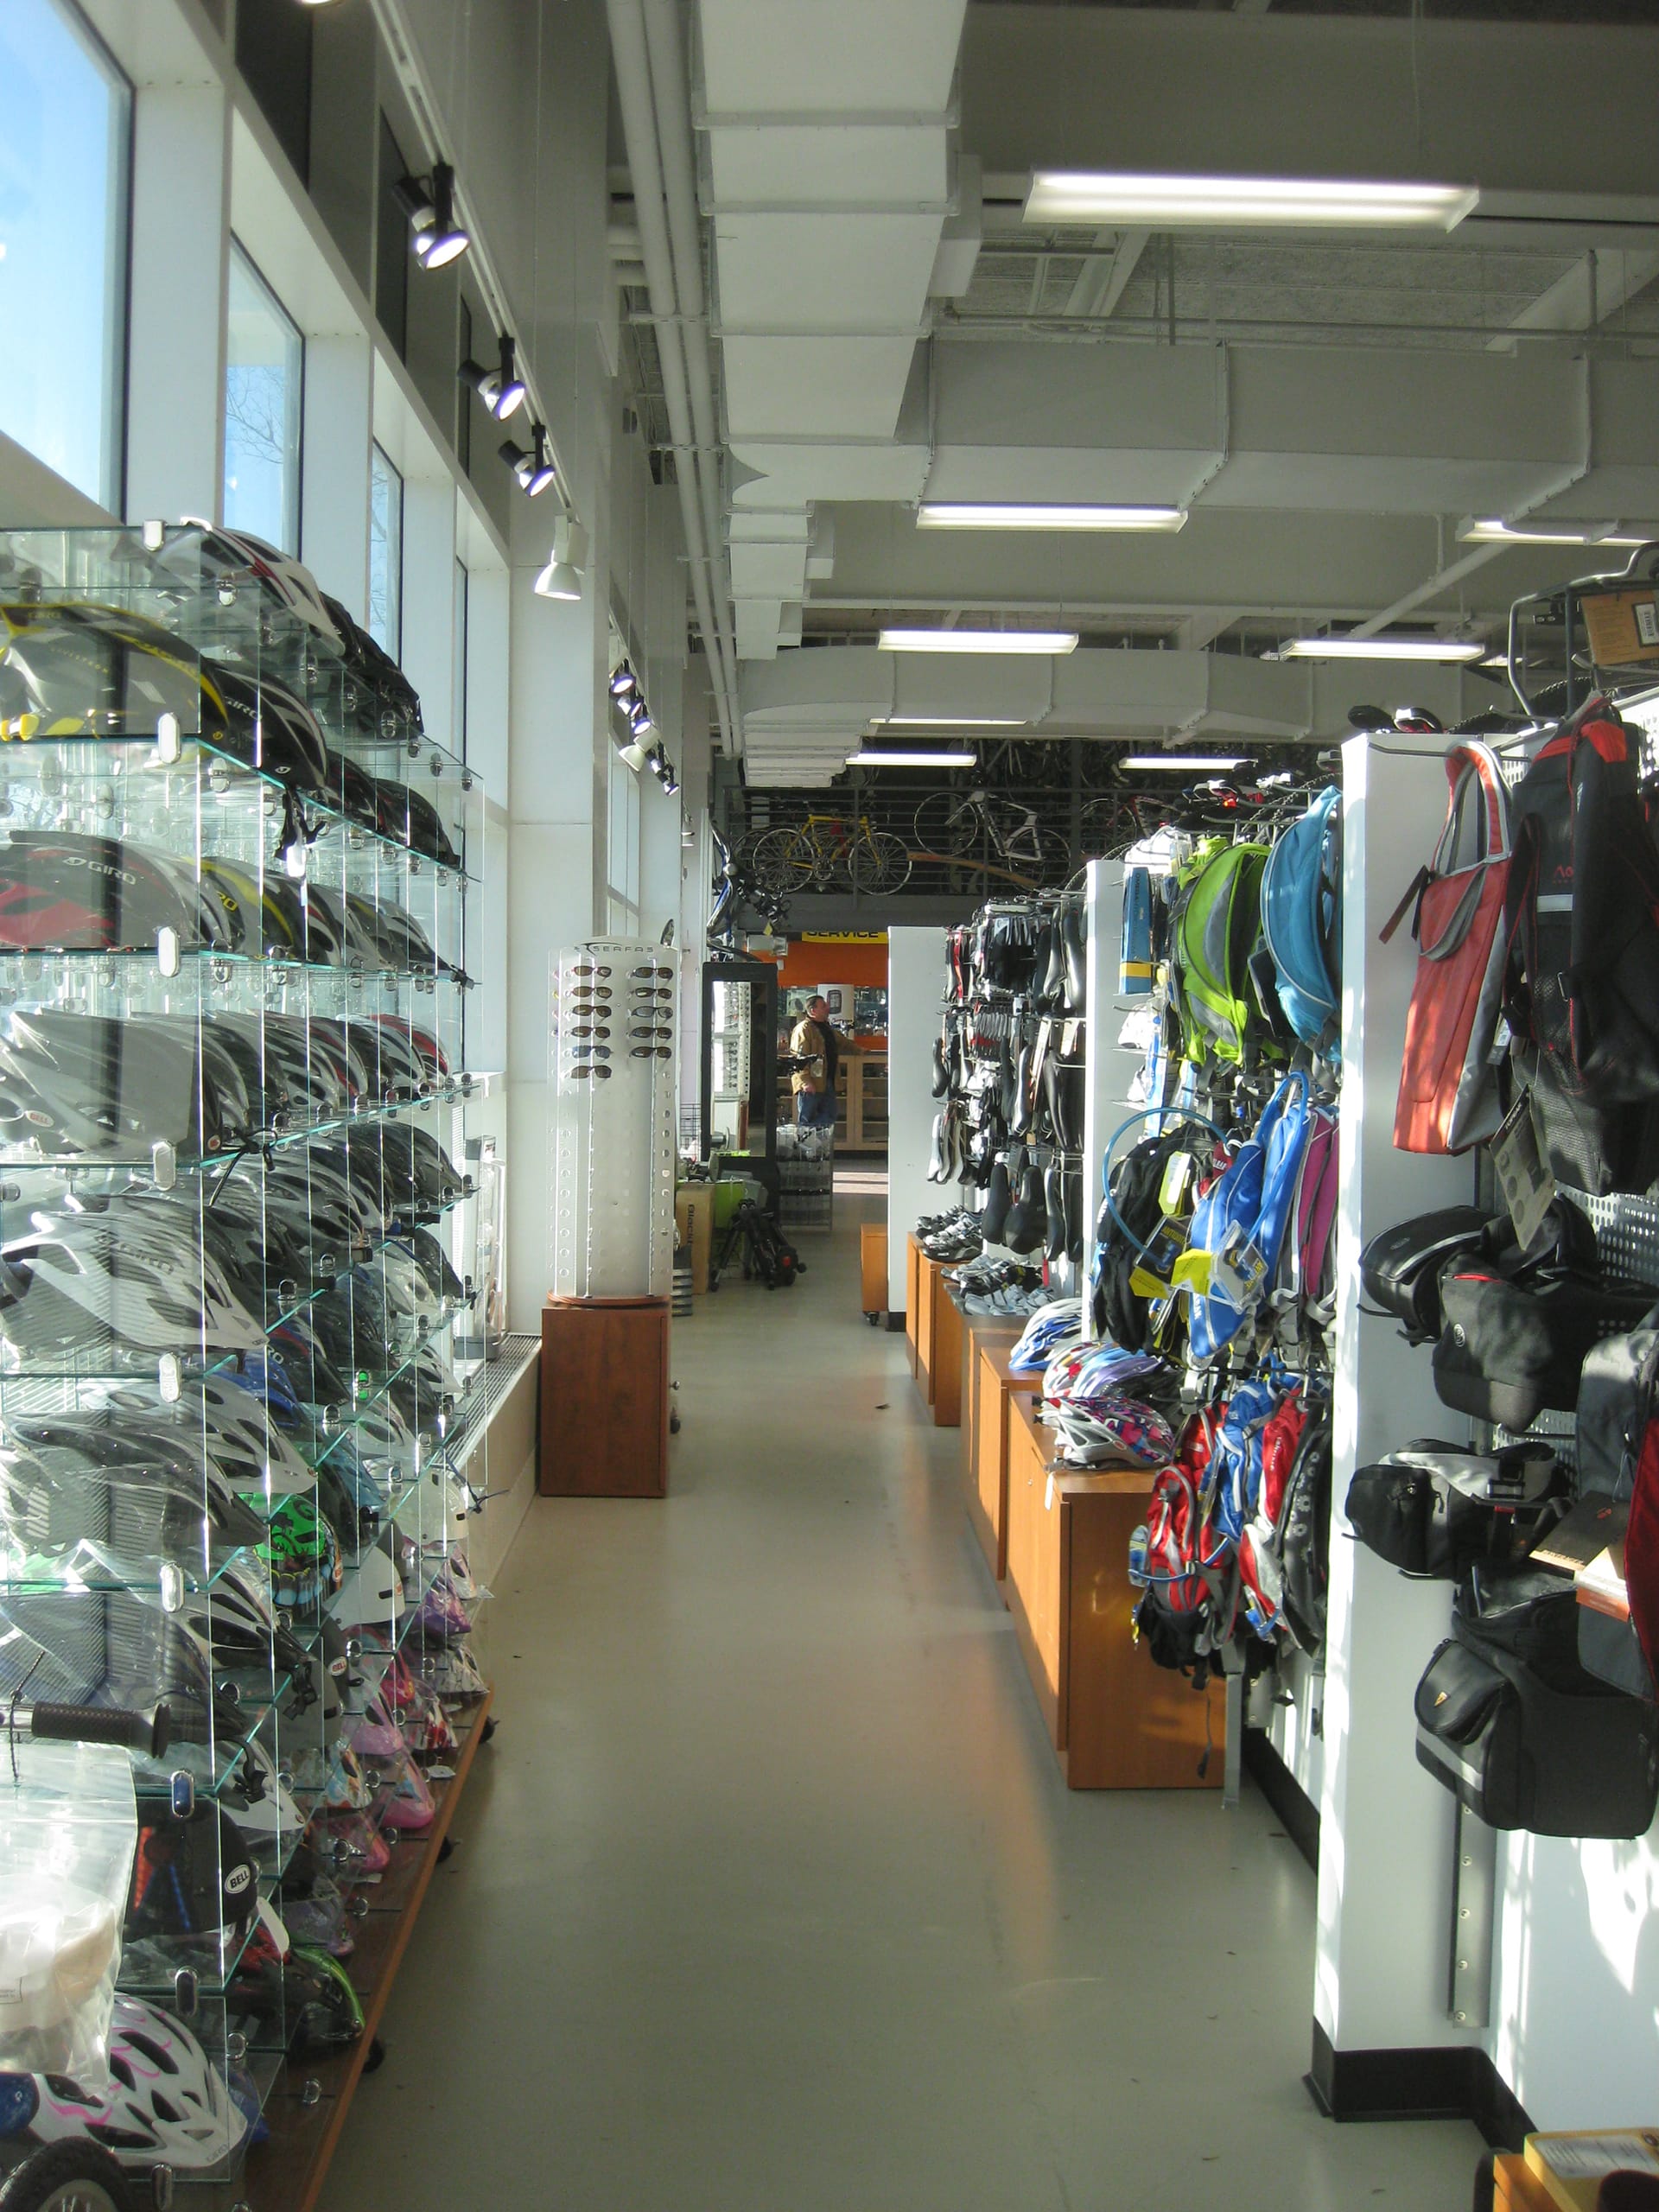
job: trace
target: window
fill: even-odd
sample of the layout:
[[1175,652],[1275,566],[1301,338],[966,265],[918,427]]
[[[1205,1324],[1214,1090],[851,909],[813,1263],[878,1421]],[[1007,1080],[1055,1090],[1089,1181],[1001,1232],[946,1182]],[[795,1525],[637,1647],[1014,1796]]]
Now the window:
[[465,762],[467,753],[467,638],[469,575],[465,563],[458,558],[454,565],[454,592],[453,679],[451,741],[453,751]]
[[230,264],[226,404],[224,514],[227,526],[245,530],[296,556],[300,543],[301,442],[303,345],[300,333],[240,246],[232,239]]
[[130,88],[68,0],[8,0],[0,10],[0,429],[91,498],[112,509],[120,504]]
[[403,484],[401,475],[377,442],[372,448],[370,502],[368,629],[372,636],[394,659],[401,660],[401,614]]

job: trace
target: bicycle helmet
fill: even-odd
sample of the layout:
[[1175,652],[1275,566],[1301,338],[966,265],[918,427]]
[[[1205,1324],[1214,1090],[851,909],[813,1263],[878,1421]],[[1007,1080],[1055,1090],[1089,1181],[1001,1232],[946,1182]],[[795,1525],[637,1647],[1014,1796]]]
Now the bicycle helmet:
[[387,1499],[387,1492],[372,1469],[359,1454],[350,1432],[342,1436],[337,1446],[321,1458],[316,1469],[320,1504],[346,1551],[354,1551],[376,1539]]
[[374,931],[365,924],[363,912],[367,903],[352,894],[341,894],[313,882],[307,882],[307,906],[311,925],[326,932],[321,941],[340,947],[334,963],[376,971],[390,964],[385,958]]
[[374,779],[355,761],[337,749],[330,748],[328,758],[328,802],[350,822],[363,830],[379,834],[379,795]]
[[146,617],[117,607],[86,601],[0,602],[0,739],[73,738],[154,741],[161,716],[170,713],[185,735],[222,736],[227,719],[224,700],[213,683],[211,668],[172,632]]
[[439,1321],[442,1313],[442,1297],[433,1287],[408,1242],[393,1239],[384,1243],[372,1265],[353,1271],[368,1294],[380,1296],[400,1344],[408,1345]]
[[256,1871],[236,1821],[220,1805],[203,1800],[185,1818],[141,1819],[124,1926],[129,1941],[188,1937],[208,1940],[221,1954],[238,1950],[253,1926],[259,1901]]
[[[266,1059],[250,1028],[224,1016],[208,1015],[201,1021],[200,1034],[207,1039],[206,1065],[217,1071],[223,1065],[220,1055],[228,1056],[249,1101],[249,1126],[254,1128],[279,1128],[293,1106],[292,1096],[280,1069],[267,1066]],[[181,1024],[188,1036],[194,1027],[186,1017]]]
[[274,1840],[280,1837],[296,1839],[306,1827],[306,1819],[277,1770],[276,1763],[259,1737],[251,1737],[234,1770],[220,1793],[238,1828],[257,1840]]
[[406,1751],[395,1757],[375,1762],[380,1786],[375,1801],[375,1817],[383,1828],[416,1834],[430,1827],[437,1811],[429,1785]]
[[1113,1465],[1154,1468],[1168,1465],[1175,1456],[1175,1440],[1166,1421],[1151,1408],[1119,1392],[1103,1391],[1096,1396],[1043,1406],[1041,1418],[1058,1430],[1062,1439],[1062,1454],[1069,1465],[1084,1467]]
[[461,856],[436,808],[424,793],[411,786],[403,787],[404,815],[407,825],[403,838],[410,849],[431,859],[442,868],[459,870],[462,864]]
[[394,1376],[388,1387],[388,1397],[410,1427],[417,1433],[436,1433],[441,1423],[453,1413],[459,1394],[457,1381],[446,1362],[427,1345]]
[[125,1391],[111,1392],[102,1412],[92,1417],[120,1432],[143,1435],[195,1463],[204,1454],[213,1473],[229,1491],[268,1500],[311,1491],[312,1471],[272,1423],[251,1378],[226,1370],[185,1385],[175,1402],[164,1402]]
[[198,1639],[149,1597],[130,1589],[0,1592],[0,1698],[18,1695],[38,1701],[146,1710],[162,1700],[169,1707],[175,1747],[206,1745],[217,1734],[234,1739],[238,1726],[237,1707],[217,1696],[207,1656]]
[[392,1621],[403,1616],[405,1601],[402,1583],[392,1560],[376,1546],[365,1553],[356,1566],[346,1570],[338,1591],[328,1601],[327,1611],[347,1631]]
[[124,2167],[168,2166],[181,2173],[205,2173],[232,2158],[246,2143],[250,2126],[194,2036],[176,2019],[143,2000],[118,1993],[114,1999],[108,2050],[110,2082],[104,2090],[85,2090],[60,2075],[29,2075],[34,2110],[10,2135],[43,2145],[86,2139],[112,2153]]
[[264,1353],[247,1356],[239,1363],[234,1379],[265,1403],[270,1420],[278,1430],[300,1431],[305,1427],[303,1409],[297,1392],[279,1355],[268,1349]]
[[418,1681],[400,1652],[394,1655],[378,1695],[397,1721],[406,1743],[417,1758],[435,1758],[446,1757],[456,1748],[456,1737],[438,1697]]
[[370,693],[384,692],[387,707],[400,724],[391,734],[421,733],[422,722],[419,698],[398,664],[338,601],[325,597],[325,603],[340,635],[346,668]]
[[287,1675],[307,1675],[310,1659],[304,1645],[277,1614],[271,1600],[268,1578],[248,1564],[228,1567],[213,1583],[210,1590],[188,1593],[181,1611],[185,1623],[207,1643],[215,1664],[228,1669],[251,1667]]
[[0,945],[25,950],[153,951],[162,931],[172,931],[183,947],[202,941],[206,918],[200,899],[184,890],[165,858],[130,842],[57,830],[15,831],[0,847]]
[[1081,1344],[1082,1330],[1079,1300],[1075,1297],[1052,1302],[1038,1309],[1029,1319],[1022,1333],[1007,1357],[1010,1371],[1023,1372],[1046,1369],[1057,1354]]
[[419,1605],[416,1624],[423,1638],[452,1643],[469,1634],[474,1625],[446,1564],[438,1569]]
[[270,1572],[273,1600],[280,1609],[308,1611],[338,1586],[340,1577],[339,1550],[334,1535],[310,1497],[302,1495],[286,1498],[272,1515],[257,1554]]
[[[171,534],[156,560],[156,568],[179,581],[181,609],[200,618],[234,603],[244,588],[257,594],[262,617],[295,616],[314,634],[312,639],[342,655],[346,649],[328,601],[307,567],[258,537],[194,518],[185,518],[186,527]],[[267,619],[260,626],[268,632],[271,626]]]
[[297,887],[283,875],[273,870],[262,880],[239,863],[217,855],[204,855],[200,864],[202,880],[215,890],[226,920],[232,950],[252,958],[308,959],[306,908]]
[[402,1647],[420,1681],[437,1696],[462,1702],[477,1702],[487,1694],[488,1686],[464,1639],[448,1643],[442,1638],[426,1637],[417,1622],[411,1629]]
[[47,1010],[14,1011],[0,1020],[0,1144],[49,1156],[61,1153],[92,1155],[126,1152],[147,1157],[153,1144],[166,1141],[192,1158],[237,1148],[251,1131],[252,1105],[233,1064],[191,1033],[188,1049],[181,1051],[180,1035],[156,1017],[126,1019]]
[[[296,1885],[296,1866],[293,1860],[283,1877],[281,1893],[283,1919],[296,1949],[322,1948],[339,1959],[351,1955],[355,1941],[349,1929],[346,1897],[339,1885],[328,1875],[315,1871],[306,1873],[302,1887]],[[311,1859],[311,1854],[302,1847],[295,1859]]]
[[439,1300],[456,1305],[464,1301],[467,1295],[466,1286],[451,1262],[437,1236],[429,1230],[417,1227],[408,1230],[404,1242]]
[[365,2023],[360,2000],[345,1969],[326,1948],[297,1945],[284,1963],[285,2007],[295,2024],[292,2048],[300,2055],[319,2054],[350,2047],[362,2037]]
[[64,1361],[96,1371],[120,1371],[180,1352],[212,1360],[257,1348],[264,1331],[234,1294],[210,1256],[146,1250],[135,1236],[132,1222],[134,1209],[117,1226],[106,1220],[46,1217],[33,1234],[0,1249],[0,1336],[20,1370]]
[[20,1549],[39,1557],[61,1557],[79,1545],[93,1545],[118,1579],[128,1579],[160,1560],[173,1560],[205,1577],[262,1536],[264,1523],[230,1491],[212,1464],[179,1449],[180,1437],[159,1438],[126,1425],[108,1427],[105,1414],[93,1413],[19,1420],[14,1425],[20,1446],[0,1446],[0,1527]]
[[203,660],[203,698],[212,696],[218,710],[211,727],[204,710],[202,735],[236,760],[279,782],[295,794],[319,796],[327,791],[328,770],[327,752],[321,728],[311,709],[289,687],[268,673],[253,678],[224,664]]

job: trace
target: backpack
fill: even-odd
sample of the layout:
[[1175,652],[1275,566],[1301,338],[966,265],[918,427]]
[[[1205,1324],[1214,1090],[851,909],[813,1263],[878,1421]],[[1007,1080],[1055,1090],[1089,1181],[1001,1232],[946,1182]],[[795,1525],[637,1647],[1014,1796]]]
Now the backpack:
[[1306,1654],[1317,1661],[1323,1652],[1325,1635],[1329,1572],[1329,1532],[1332,1468],[1332,1408],[1328,1398],[1321,1398],[1309,1411],[1287,1478],[1276,1529],[1275,1545],[1281,1583],[1282,1627]]
[[1240,843],[1226,846],[1205,861],[1184,887],[1173,926],[1173,977],[1189,1057],[1246,1065],[1275,1047],[1258,1005],[1249,967],[1261,934],[1261,885],[1269,849],[1261,844]]
[[1206,1504],[1211,1491],[1210,1462],[1219,1418],[1227,1409],[1221,1406],[1197,1413],[1189,1423],[1175,1463],[1160,1472],[1154,1485],[1146,1522],[1134,1531],[1129,1548],[1128,1579],[1141,1592],[1132,1614],[1135,1639],[1145,1641],[1154,1663],[1190,1675],[1195,1689],[1204,1689],[1231,1636],[1238,1599],[1234,1546],[1217,1529]]
[[1261,891],[1262,930],[1273,966],[1278,1002],[1296,1038],[1319,1053],[1334,1052],[1340,1007],[1341,849],[1341,793],[1334,785],[1324,791],[1275,843],[1263,871]]
[[1503,999],[1506,951],[1504,911],[1510,858],[1510,805],[1508,787],[1496,754],[1485,743],[1465,738],[1449,747],[1445,759],[1451,794],[1440,842],[1380,935],[1388,943],[1410,908],[1419,956],[1408,1009],[1393,1140],[1400,1150],[1427,1154],[1458,1153],[1496,1133],[1501,1121],[1493,1051]]
[[[1304,1153],[1312,1126],[1311,1087],[1306,1072],[1295,1070],[1283,1078],[1263,1111],[1255,1132],[1195,1208],[1188,1248],[1218,1257],[1249,1253],[1252,1247],[1264,1267],[1257,1301],[1269,1293],[1280,1264],[1282,1243],[1294,1204]],[[1240,1306],[1218,1283],[1205,1291],[1192,1292],[1188,1325],[1192,1354],[1200,1362],[1214,1357],[1237,1333],[1255,1306]]]
[[1547,1151],[1580,1187],[1604,1188],[1621,1177],[1622,1123],[1659,1098],[1659,854],[1638,788],[1638,736],[1604,699],[1597,696],[1557,731],[1538,751],[1511,797],[1516,842],[1504,918],[1513,949],[1506,1009]]
[[[1132,1279],[1156,1239],[1165,1217],[1160,1198],[1170,1159],[1194,1143],[1194,1128],[1183,1120],[1173,1120],[1158,1134],[1141,1141],[1108,1169],[1105,1194],[1096,1218],[1092,1306],[1095,1331],[1128,1351],[1150,1349],[1149,1299],[1133,1287]],[[1199,1131],[1198,1141],[1207,1142],[1207,1133]]]
[[1258,1638],[1269,1641],[1283,1621],[1284,1581],[1280,1541],[1281,1523],[1297,1452],[1310,1415],[1299,1384],[1278,1396],[1253,1440],[1254,1497],[1239,1542],[1239,1556],[1242,1610]]
[[1287,1316],[1287,1333],[1296,1337],[1328,1329],[1335,1319],[1335,1225],[1341,1188],[1338,1118],[1333,1108],[1319,1106],[1312,1108],[1291,1209],[1286,1224],[1272,1302]]

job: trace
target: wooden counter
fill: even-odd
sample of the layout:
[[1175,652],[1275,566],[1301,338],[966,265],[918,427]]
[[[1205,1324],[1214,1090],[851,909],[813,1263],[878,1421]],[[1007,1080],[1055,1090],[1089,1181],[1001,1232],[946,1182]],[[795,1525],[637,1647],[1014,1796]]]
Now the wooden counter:
[[995,1579],[1001,1584],[1006,1573],[1008,1427],[1007,1401],[1016,1392],[1034,1396],[1040,1389],[1040,1373],[1010,1376],[1007,1358],[1020,1332],[1016,1325],[970,1316],[964,1330],[961,1468],[967,1514]]
[[887,1311],[888,1300],[887,1256],[887,1230],[885,1224],[863,1223],[860,1229],[861,1284],[861,1310],[874,1323]]
[[[1128,1542],[1150,1502],[1152,1476],[1139,1470],[1049,1471],[1052,1434],[1035,1421],[1033,1400],[1012,1393],[1008,1398],[1005,1596],[1050,1738],[1069,1787],[1128,1789],[1220,1787],[1224,1766],[1224,1691],[1218,1679],[1201,1694],[1179,1673],[1159,1669],[1132,1638],[1131,1616],[1137,1594],[1128,1577]],[[1197,1770],[1206,1745],[1206,1711],[1211,1755],[1203,1777]]]

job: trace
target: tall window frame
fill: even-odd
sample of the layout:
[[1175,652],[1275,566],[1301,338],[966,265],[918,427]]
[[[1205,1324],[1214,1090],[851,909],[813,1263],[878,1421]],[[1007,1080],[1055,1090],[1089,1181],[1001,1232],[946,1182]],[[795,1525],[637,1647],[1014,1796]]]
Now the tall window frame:
[[98,504],[118,513],[124,504],[130,224],[133,87],[73,0],[10,0],[0,14],[0,323],[16,340],[0,350],[0,429]]
[[224,519],[228,527],[245,530],[297,557],[301,546],[305,346],[303,334],[240,240],[232,234],[226,346]]
[[378,440],[372,442],[370,468],[368,632],[393,659],[401,662],[403,569],[404,477]]

